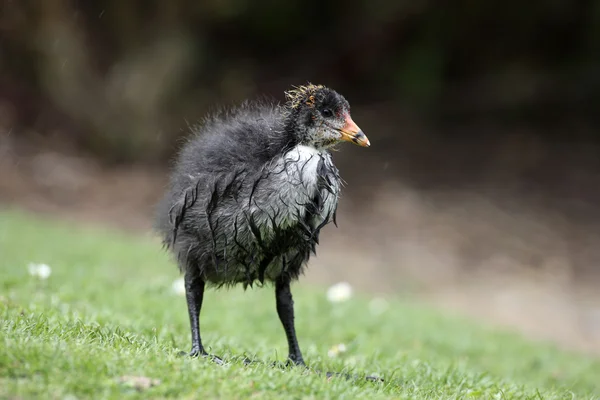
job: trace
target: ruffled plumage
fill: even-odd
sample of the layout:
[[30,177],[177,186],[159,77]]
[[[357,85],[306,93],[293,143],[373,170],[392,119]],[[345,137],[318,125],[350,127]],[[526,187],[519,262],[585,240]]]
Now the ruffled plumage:
[[230,285],[240,283],[251,286],[254,281],[276,280],[282,273],[294,280],[298,277],[318,243],[321,227],[334,220],[341,183],[339,175],[329,152],[301,145],[299,137],[287,127],[290,107],[295,108],[300,101],[322,86],[311,85],[288,93],[288,103],[283,106],[267,102],[246,103],[236,109],[224,110],[212,116],[193,129],[193,134],[184,146],[176,162],[169,189],[158,209],[157,227],[163,236],[164,243],[176,256],[181,270],[196,268],[207,282],[218,285]]

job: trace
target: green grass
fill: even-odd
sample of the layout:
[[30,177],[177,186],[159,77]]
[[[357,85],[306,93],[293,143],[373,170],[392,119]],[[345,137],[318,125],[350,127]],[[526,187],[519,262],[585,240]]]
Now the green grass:
[[[598,398],[600,377],[600,360],[562,351],[550,345],[530,342],[515,334],[503,332],[398,299],[390,299],[390,308],[380,315],[370,313],[368,295],[359,295],[344,303],[329,304],[324,289],[295,284],[296,320],[301,347],[311,368],[330,371],[348,371],[359,376],[356,380],[328,379],[310,370],[273,367],[271,362],[285,360],[286,342],[276,314],[272,289],[208,291],[202,316],[203,338],[210,351],[225,358],[227,365],[219,366],[206,359],[179,358],[176,353],[189,347],[188,323],[184,297],[174,294],[170,286],[179,273],[156,241],[147,237],[133,237],[117,232],[77,227],[40,219],[15,211],[0,212],[0,398],[249,398],[404,398],[413,399],[436,398],[521,398],[546,399]],[[121,376],[143,376],[160,380],[155,387],[137,389],[118,380]],[[45,282],[30,276],[27,269],[28,262],[48,263],[53,273]],[[329,347],[344,342],[348,351],[336,358],[327,357]],[[385,383],[367,382],[363,376],[374,373],[384,377]],[[244,355],[258,361],[247,366],[242,362]]]

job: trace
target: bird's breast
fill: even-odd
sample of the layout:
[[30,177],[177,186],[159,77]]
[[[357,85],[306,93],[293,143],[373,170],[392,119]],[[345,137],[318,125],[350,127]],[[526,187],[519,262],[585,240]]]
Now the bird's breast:
[[241,221],[237,226],[246,225],[250,228],[246,232],[250,235],[249,239],[261,235],[261,242],[267,243],[276,238],[279,232],[290,232],[289,229],[300,225],[301,230],[311,230],[327,221],[331,220],[336,209],[339,189],[337,170],[333,165],[330,155],[308,146],[298,145],[265,166],[264,170],[252,185],[251,194],[248,201],[243,203],[236,213]]
[[302,145],[298,145],[286,153],[280,162],[285,172],[283,179],[288,181],[288,187],[292,196],[296,195],[298,197],[303,198],[312,194],[316,189],[318,178],[318,171],[320,162],[322,162],[322,154],[317,150],[311,147]]
[[261,280],[265,276],[276,276],[287,263],[299,266],[318,242],[319,229],[334,219],[340,185],[337,170],[333,164],[330,154],[305,146],[297,146],[268,163],[256,175],[250,174],[245,177],[238,196],[217,197],[215,209],[207,208],[205,215],[208,237],[210,244],[205,256],[214,256],[214,270],[230,271],[231,275],[219,272],[212,279],[236,279],[252,280],[254,276]]
[[323,153],[316,149],[308,146],[298,145],[289,151],[279,160],[275,164],[270,173],[274,178],[275,185],[270,197],[274,204],[278,204],[282,223],[286,225],[305,219],[306,213],[312,210],[313,213],[322,211],[323,206],[333,206],[333,201],[337,206],[337,186],[333,194],[322,190],[321,185],[327,178],[328,171],[334,168],[328,153]]

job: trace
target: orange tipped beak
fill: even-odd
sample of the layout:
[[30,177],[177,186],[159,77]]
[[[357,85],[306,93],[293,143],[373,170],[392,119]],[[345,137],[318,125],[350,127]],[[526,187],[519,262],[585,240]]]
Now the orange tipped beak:
[[342,135],[342,140],[354,143],[362,147],[369,147],[370,145],[369,139],[355,123],[352,119],[349,114],[347,114],[345,119],[346,123],[340,131]]

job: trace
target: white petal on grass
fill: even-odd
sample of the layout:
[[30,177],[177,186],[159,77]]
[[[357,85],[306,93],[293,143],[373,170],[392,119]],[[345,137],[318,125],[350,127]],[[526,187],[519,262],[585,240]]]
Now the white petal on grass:
[[51,268],[46,264],[41,263],[43,264],[30,263],[28,266],[28,271],[30,275],[38,278],[44,280],[48,278],[51,274]]
[[346,301],[351,298],[352,294],[352,288],[350,284],[346,282],[340,282],[330,287],[327,292],[327,297],[330,302],[335,303]]
[[373,299],[369,302],[369,309],[371,314],[374,315],[380,315],[384,313],[389,308],[389,304],[387,300],[383,298],[378,297]]
[[183,277],[175,280],[172,284],[172,290],[174,294],[183,296],[184,294],[185,296],[185,284],[184,279]]
[[328,350],[328,356],[331,358],[337,357],[339,355],[346,352],[346,348],[345,344],[341,343],[335,345]]

